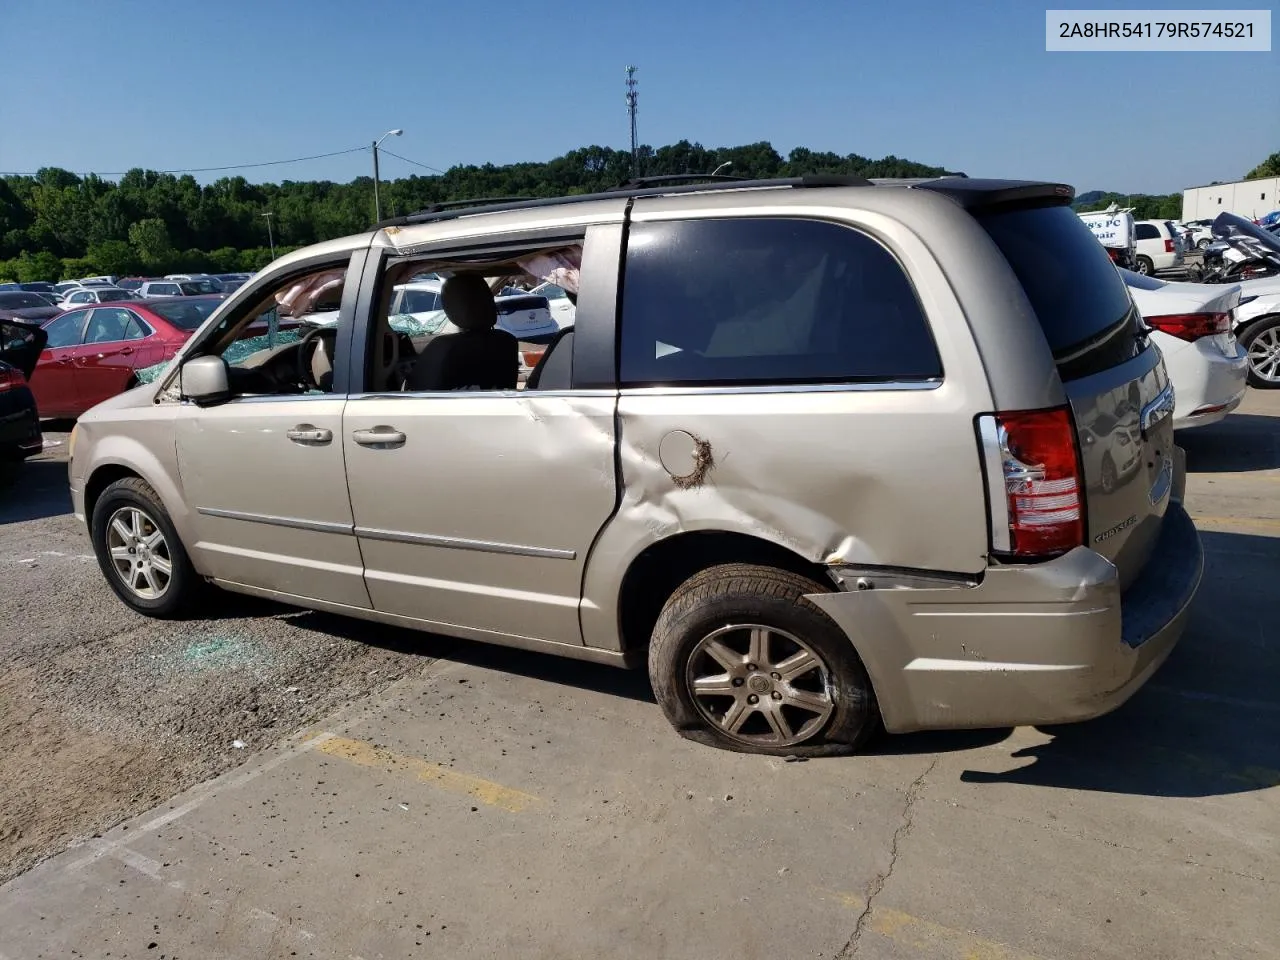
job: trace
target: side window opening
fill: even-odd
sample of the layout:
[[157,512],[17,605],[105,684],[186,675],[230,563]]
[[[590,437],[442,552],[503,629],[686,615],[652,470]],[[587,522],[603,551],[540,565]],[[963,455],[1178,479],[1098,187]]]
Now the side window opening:
[[[572,316],[553,315],[548,297],[534,288],[554,281],[565,297],[576,298],[583,247],[580,243],[518,252],[480,261],[436,259],[393,262],[384,273],[372,334],[367,376],[370,392],[404,391],[419,392],[532,389],[567,389],[568,366],[558,362],[556,377],[530,379],[541,360],[572,328]],[[564,352],[567,358],[572,340],[567,341]]]
[[[200,354],[221,356],[227,364],[229,385],[234,396],[264,396],[331,393],[338,362],[337,336],[339,312],[347,271],[346,265],[326,268],[291,277],[263,295],[248,312],[229,318],[215,328]],[[137,371],[139,381],[149,382],[167,371],[167,362]],[[164,305],[165,310],[174,311],[174,322],[181,326],[190,307],[179,302]],[[208,313],[190,318],[190,326],[197,326]]]
[[100,307],[92,311],[85,336],[84,343],[112,343],[140,339],[146,336],[146,332],[142,327],[137,317],[129,309]]
[[821,221],[780,218],[744,218],[634,224],[628,243],[623,299],[621,377],[624,385],[730,385],[918,381],[942,377],[941,362],[926,319],[906,273],[893,255],[874,238],[848,227]]

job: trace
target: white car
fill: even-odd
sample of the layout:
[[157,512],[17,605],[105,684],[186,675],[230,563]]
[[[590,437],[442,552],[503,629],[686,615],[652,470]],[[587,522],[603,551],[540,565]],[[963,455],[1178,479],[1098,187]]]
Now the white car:
[[58,304],[59,310],[69,310],[94,304],[136,299],[136,295],[128,290],[111,286],[88,286],[69,290]]
[[1153,275],[1156,271],[1173,269],[1183,266],[1183,246],[1177,231],[1171,221],[1155,220],[1144,220],[1136,222],[1136,252],[1137,272],[1146,275]]
[[554,283],[546,282],[534,287],[529,293],[542,296],[547,298],[551,314],[561,329],[574,325],[576,316],[576,306],[566,290]]
[[1238,406],[1245,394],[1249,365],[1244,351],[1232,331],[1233,312],[1241,296],[1239,285],[1214,285],[1164,281],[1125,270],[1120,272],[1139,311],[1151,331],[1150,338],[1160,348],[1175,393],[1174,430],[1219,422]]
[[1241,290],[1241,298],[1235,313],[1235,333],[1247,355],[1249,366],[1248,380],[1251,386],[1264,389],[1280,389],[1280,275],[1266,278],[1242,281],[1239,285]]
[[[498,314],[497,328],[505,331],[525,343],[546,343],[560,331],[560,325],[552,316],[547,296],[531,293],[494,296]],[[436,279],[416,281],[398,285],[394,289],[390,313],[392,317],[412,318],[422,329],[418,336],[459,332],[447,318],[440,303],[440,292],[444,281]]]
[[1207,226],[1195,224],[1182,225],[1186,242],[1186,252],[1197,249],[1202,251],[1210,245],[1214,240],[1211,229]]

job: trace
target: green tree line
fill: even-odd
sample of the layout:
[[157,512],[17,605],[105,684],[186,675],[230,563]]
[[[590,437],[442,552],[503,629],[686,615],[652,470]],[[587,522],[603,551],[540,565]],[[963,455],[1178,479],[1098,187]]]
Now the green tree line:
[[[35,175],[0,178],[0,280],[55,280],[99,274],[144,275],[195,271],[226,272],[261,269],[271,258],[266,214],[270,213],[276,253],[368,229],[374,220],[373,181],[363,176],[343,184],[323,180],[252,184],[242,177],[225,177],[203,186],[193,178],[134,168],[116,182],[90,174],[83,177],[58,168],[43,168]],[[383,216],[409,213],[442,201],[503,196],[542,197],[581,194],[613,187],[632,176],[631,151],[590,145],[545,162],[453,167],[441,175],[408,177],[379,184]],[[768,141],[716,150],[685,140],[669,146],[639,148],[644,175],[706,173],[727,162],[727,174],[750,177],[778,177],[816,173],[887,177],[931,176],[946,173],[945,169],[888,156],[879,160],[797,148],[783,158]]]

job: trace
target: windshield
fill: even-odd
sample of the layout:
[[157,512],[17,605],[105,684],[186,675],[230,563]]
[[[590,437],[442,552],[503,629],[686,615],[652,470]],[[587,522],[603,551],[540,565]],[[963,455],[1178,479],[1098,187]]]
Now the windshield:
[[179,284],[184,295],[196,295],[220,292],[220,288],[215,281],[207,279],[184,281]]
[[549,300],[563,299],[567,297],[566,291],[557,285],[552,283],[544,283],[532,289],[531,293],[544,296]]
[[126,300],[131,299],[133,296],[130,291],[123,289],[112,289],[110,290],[103,290],[99,291],[98,296],[99,302],[106,302]]
[[46,301],[34,294],[22,292],[0,292],[0,308],[13,310],[37,308],[44,308],[49,305]]
[[197,329],[219,304],[220,300],[191,299],[183,301],[169,301],[150,304],[150,309],[172,325],[180,329],[190,331]]

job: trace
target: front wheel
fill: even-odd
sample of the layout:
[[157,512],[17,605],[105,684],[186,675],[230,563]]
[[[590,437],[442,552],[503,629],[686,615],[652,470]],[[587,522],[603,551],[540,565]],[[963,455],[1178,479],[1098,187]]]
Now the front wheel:
[[805,599],[806,594],[829,592],[830,588],[788,571],[746,564],[727,564],[710,568],[689,579],[671,595],[656,623],[649,652],[649,671],[655,695],[670,722],[683,736],[708,745],[739,751],[776,755],[822,756],[851,753],[878,728],[878,710],[869,678],[848,637],[829,617]]
[[1205,238],[1198,241],[1197,248],[1202,251],[1208,248],[1211,244],[1211,240]]
[[1246,352],[1248,360],[1248,384],[1259,389],[1280,389],[1280,316],[1272,316],[1259,321],[1247,328],[1240,338],[1241,345]]
[[1136,272],[1142,275],[1151,276],[1155,274],[1154,265],[1152,260],[1148,257],[1139,254],[1136,259]]
[[127,478],[109,484],[94,506],[91,525],[92,542],[100,567],[113,591],[129,607],[148,616],[163,618],[177,617],[192,611],[201,591],[202,582],[192,566],[174,527],[157,494],[146,482],[138,478]]

